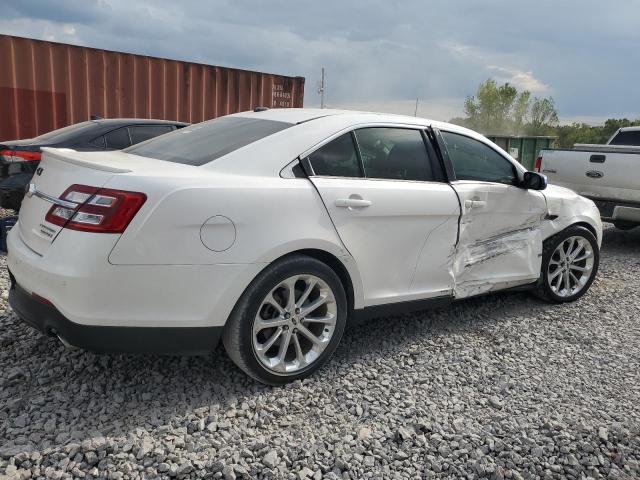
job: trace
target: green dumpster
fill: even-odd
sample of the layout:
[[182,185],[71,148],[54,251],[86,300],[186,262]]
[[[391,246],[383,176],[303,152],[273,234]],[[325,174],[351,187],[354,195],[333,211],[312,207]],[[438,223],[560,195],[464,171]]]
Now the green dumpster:
[[534,166],[535,160],[539,154],[540,150],[545,149],[552,148],[558,137],[552,136],[518,136],[496,135],[485,135],[488,139],[495,143],[515,158],[524,166],[529,170],[533,170]]

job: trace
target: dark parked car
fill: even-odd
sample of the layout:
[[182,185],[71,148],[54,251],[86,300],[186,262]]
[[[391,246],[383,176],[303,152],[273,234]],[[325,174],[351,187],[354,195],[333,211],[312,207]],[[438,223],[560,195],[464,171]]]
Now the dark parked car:
[[0,206],[18,211],[24,195],[25,188],[30,181],[40,161],[42,147],[69,148],[80,151],[118,150],[188,125],[180,122],[144,119],[98,119],[79,123],[55,130],[31,139],[0,142]]

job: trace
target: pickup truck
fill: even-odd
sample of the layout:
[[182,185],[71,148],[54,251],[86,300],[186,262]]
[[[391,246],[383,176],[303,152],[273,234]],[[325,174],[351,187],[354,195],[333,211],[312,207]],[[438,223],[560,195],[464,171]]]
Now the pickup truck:
[[625,230],[640,226],[640,127],[626,127],[618,130],[605,145],[576,144],[573,149],[564,149],[542,150],[535,164],[535,171],[545,174],[550,183],[566,187],[595,202],[603,220],[614,224],[617,228]]

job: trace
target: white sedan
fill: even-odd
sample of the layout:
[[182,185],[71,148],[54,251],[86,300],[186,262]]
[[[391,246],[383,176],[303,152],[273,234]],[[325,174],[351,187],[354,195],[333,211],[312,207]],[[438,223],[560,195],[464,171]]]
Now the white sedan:
[[547,185],[545,176],[527,170],[484,136],[458,126],[417,118],[382,114],[306,109],[282,109],[241,113],[197,124],[117,152],[90,153],[48,148],[29,188],[18,221],[8,237],[8,262],[12,283],[9,303],[24,321],[72,346],[98,351],[201,353],[214,350],[220,337],[233,362],[254,378],[267,384],[280,384],[308,376],[333,355],[349,320],[389,314],[505,289],[530,288],[551,302],[571,302],[586,293],[597,272],[602,234],[599,213],[594,203],[568,190]]

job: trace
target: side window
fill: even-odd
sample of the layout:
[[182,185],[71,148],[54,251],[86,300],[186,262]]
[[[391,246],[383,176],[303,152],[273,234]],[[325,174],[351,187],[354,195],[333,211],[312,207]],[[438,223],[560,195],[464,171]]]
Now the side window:
[[363,163],[366,178],[410,180],[434,180],[434,174],[420,130],[378,127],[360,129],[355,132]]
[[123,127],[110,132],[105,135],[106,145],[108,149],[120,150],[128,147],[131,145],[128,131],[126,127]]
[[106,145],[104,136],[100,136],[96,138],[95,138],[88,142],[88,144],[92,147],[98,148],[101,149],[105,149]]
[[485,144],[469,137],[463,135],[441,131],[457,180],[474,180],[492,182],[514,185],[517,183],[517,174],[514,166],[505,158]]
[[315,175],[346,177],[362,177],[357,154],[351,134],[347,133],[328,143],[314,152],[308,157]]
[[171,132],[173,129],[171,125],[141,125],[137,126],[133,126],[129,127],[129,131],[131,138],[132,144],[136,144],[154,137],[167,133]]

